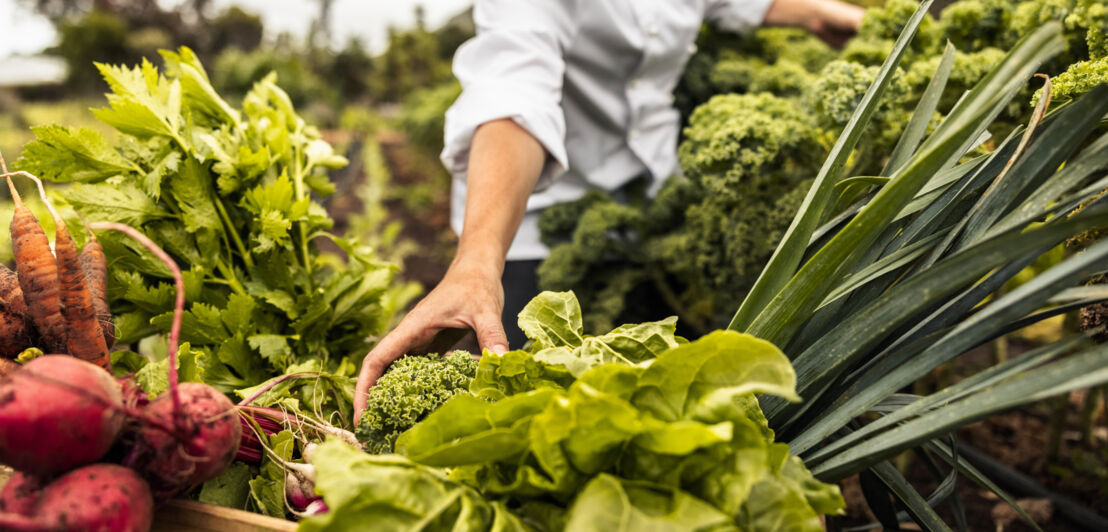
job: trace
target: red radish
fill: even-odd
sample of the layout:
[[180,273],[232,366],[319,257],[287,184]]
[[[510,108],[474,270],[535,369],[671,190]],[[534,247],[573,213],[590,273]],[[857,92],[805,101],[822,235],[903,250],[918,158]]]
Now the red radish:
[[32,516],[40,499],[41,490],[46,483],[36,477],[19,472],[15,472],[8,480],[0,491],[0,512],[7,512],[27,516]]
[[[143,424],[127,462],[141,472],[149,481],[154,494],[160,500],[168,498],[218,475],[231,464],[239,447],[242,429],[235,406],[227,397],[210,386],[200,383],[178,383],[177,352],[184,305],[184,283],[180,269],[170,256],[142,233],[124,224],[105,222],[89,223],[90,230],[113,230],[122,232],[138,241],[166,264],[174,278],[177,292],[168,348],[169,383],[167,392],[152,400],[144,410]],[[169,431],[161,430],[161,426],[172,427]]]
[[49,476],[97,461],[107,453],[121,430],[124,418],[120,386],[112,376],[96,365],[65,355],[47,355],[33,359],[0,382],[0,462],[26,473]]
[[322,498],[314,493],[314,482],[290,470],[286,475],[285,484],[285,491],[287,500],[292,509],[299,511],[305,511],[311,503]]
[[151,529],[153,518],[153,500],[148,486],[133,470],[114,464],[94,464],[74,470],[60,477],[43,489],[33,515],[25,517],[17,514],[0,514],[0,529],[30,531],[144,532]]

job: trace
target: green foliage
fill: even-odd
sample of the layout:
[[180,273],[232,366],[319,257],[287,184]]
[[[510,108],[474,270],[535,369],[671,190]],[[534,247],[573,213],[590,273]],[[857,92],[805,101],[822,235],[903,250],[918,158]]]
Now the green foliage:
[[[314,363],[314,370],[349,379],[359,359],[404,303],[393,295],[405,289],[392,284],[395,267],[382,261],[359,240],[328,234],[332,221],[312,195],[327,195],[334,189],[325,172],[347,163],[295,111],[288,95],[267,76],[244,95],[242,109],[231,106],[212,87],[202,65],[190,49],[163,53],[168,68],[162,73],[147,61],[136,67],[98,65],[110,88],[107,105],[92,112],[119,133],[110,142],[95,131],[52,126],[35,129],[38,140],[29,144],[16,166],[51,181],[74,182],[59,195],[87,221],[119,221],[136,227],[165,249],[184,269],[187,303],[180,337],[193,348],[182,360],[182,373],[188,363],[192,376],[226,392],[249,387],[276,375]],[[108,232],[98,236],[109,260],[109,298],[116,320],[119,344],[169,332],[173,305],[172,282],[165,267],[146,250],[125,237]],[[305,405],[316,413],[339,411],[348,420],[350,398],[343,385]],[[318,251],[315,238],[330,238],[347,253],[347,261]],[[70,218],[75,236],[83,234],[77,221]]]
[[[1070,100],[1087,93],[1098,85],[1108,83],[1108,56],[1099,59],[1084,61],[1074,64],[1066,71],[1053,79],[1053,86],[1051,96],[1052,100],[1061,102]],[[1041,93],[1041,89],[1036,95],[1033,103],[1037,103]]]
[[275,73],[282,88],[295,106],[301,106],[314,101],[334,101],[337,97],[334,86],[324,81],[322,77],[316,73],[306,59],[287,49],[264,47],[247,51],[233,47],[226,49],[217,56],[213,65],[211,77],[213,86],[220,92],[239,98],[247,94],[255,84],[271,73]]
[[421,26],[404,32],[390,27],[388,37],[388,47],[384,53],[375,60],[375,74],[370,81],[369,91],[372,98],[377,101],[388,102],[404,102],[412,92],[418,89],[440,85],[451,80],[450,56],[441,56],[436,35]]
[[373,517],[379,526],[419,521],[457,530],[520,529],[525,523],[531,530],[639,530],[646,526],[667,530],[752,529],[822,530],[818,516],[839,513],[845,505],[837,487],[819,482],[783,443],[775,443],[754,394],[774,394],[794,400],[795,375],[783,354],[769,343],[734,332],[719,332],[690,344],[674,336],[674,320],[623,326],[602,336],[588,336],[582,328],[584,318],[573,294],[544,292],[521,312],[520,326],[532,340],[529,349],[483,356],[469,394],[458,394],[399,438],[396,449],[407,457],[371,456],[334,441],[323,444],[313,457],[318,487],[331,512],[301,522],[310,531]]
[[59,44],[50,49],[49,53],[62,57],[66,62],[68,74],[67,84],[73,88],[86,88],[98,85],[97,73],[89,66],[95,61],[115,63],[134,60],[136,56],[128,44],[128,36],[129,28],[123,19],[113,14],[94,9],[79,19],[63,22],[58,26]]
[[435,86],[416,90],[405,98],[399,119],[399,126],[411,143],[432,157],[437,158],[443,147],[443,133],[445,125],[445,112],[461,94],[461,86],[457,81],[451,80]]
[[207,36],[209,48],[213,50],[222,50],[233,47],[243,51],[253,50],[258,47],[262,40],[264,29],[262,20],[260,16],[245,11],[237,6],[230,6],[209,22]]
[[467,352],[456,351],[444,357],[440,357],[436,354],[409,356],[394,362],[368,393],[367,405],[357,430],[358,437],[369,453],[380,454],[392,453],[397,436],[414,425],[455,395],[467,392],[469,385],[475,374],[477,363]]
[[[700,332],[725,324],[782,237],[834,139],[849,120],[919,2],[912,0],[890,0],[882,7],[868,9],[858,34],[839,55],[805,32],[776,28],[761,29],[746,37],[703,28],[674,101],[687,123],[678,151],[685,179],[671,179],[656,197],[619,205],[597,191],[565,207],[547,209],[539,226],[552,253],[539,269],[541,288],[576,291],[586,311],[586,329],[597,331],[621,322],[657,318],[641,310],[656,308],[681,315],[683,325]],[[858,145],[850,155],[846,175],[879,176],[937,69],[947,40],[959,43],[948,82],[923,133],[932,132],[960,99],[1003,59],[1019,38],[1052,20],[1065,21],[1070,51],[1042,68],[1056,77],[1053,97],[1062,101],[1082,95],[1108,76],[1105,59],[1089,59],[1088,50],[1101,42],[1106,18],[1102,2],[1083,0],[964,0],[947,7],[937,21],[926,15]],[[1024,104],[1032,95],[1030,86],[1023,91],[1027,98],[1007,106],[989,130],[995,142],[1026,121],[1033,107]]]

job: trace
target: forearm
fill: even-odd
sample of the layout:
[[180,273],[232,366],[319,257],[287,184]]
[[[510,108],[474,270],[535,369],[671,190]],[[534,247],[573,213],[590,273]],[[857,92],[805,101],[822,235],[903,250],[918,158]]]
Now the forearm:
[[463,228],[453,266],[479,268],[499,278],[508,249],[517,231],[525,211],[527,199],[534,188],[544,164],[546,153],[541,144],[525,130],[510,119],[501,119],[484,124],[476,130],[471,146],[467,174],[467,194]]

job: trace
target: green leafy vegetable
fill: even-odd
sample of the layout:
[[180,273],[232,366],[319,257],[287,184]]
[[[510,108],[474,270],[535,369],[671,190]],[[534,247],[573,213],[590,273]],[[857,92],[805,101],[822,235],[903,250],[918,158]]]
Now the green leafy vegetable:
[[[226,392],[248,388],[276,375],[302,370],[310,362],[318,372],[349,379],[359,359],[410,295],[410,289],[393,283],[395,269],[353,238],[327,234],[333,223],[315,197],[334,191],[326,172],[346,164],[314,127],[305,123],[271,74],[255,83],[236,109],[213,90],[203,66],[191,50],[162,51],[166,67],[162,72],[147,60],[138,66],[96,65],[109,87],[106,106],[92,112],[120,134],[111,142],[92,130],[50,126],[35,129],[37,140],[28,145],[17,165],[46,179],[74,183],[60,194],[85,220],[122,222],[137,227],[168,251],[185,269],[188,306],[180,335],[194,349],[192,377]],[[99,235],[110,265],[109,296],[121,344],[168,332],[174,295],[167,271],[149,253],[114,234]],[[328,393],[309,406],[324,416],[339,410],[345,423],[350,423],[349,393]],[[347,254],[346,260],[324,255],[314,244],[322,235],[336,242]]]
[[434,354],[410,356],[397,360],[369,391],[366,406],[356,432],[368,452],[379,454],[391,453],[398,435],[417,423],[452,397],[460,393],[467,393],[478,364],[467,352],[456,351],[444,357]]

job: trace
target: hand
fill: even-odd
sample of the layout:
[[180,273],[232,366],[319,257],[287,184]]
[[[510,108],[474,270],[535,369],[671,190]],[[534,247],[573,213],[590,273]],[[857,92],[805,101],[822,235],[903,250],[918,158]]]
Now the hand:
[[476,332],[480,346],[493,352],[502,353],[507,351],[507,341],[501,320],[504,296],[497,268],[484,265],[471,266],[454,263],[442,280],[420,303],[415,306],[395,329],[378,343],[363,361],[357,382],[354,400],[355,421],[359,421],[367,402],[367,390],[375,384],[391,363],[406,354],[421,352],[438,332],[445,329],[470,329]]
[[821,0],[815,3],[814,15],[808,24],[807,29],[812,33],[831,46],[837,49],[841,49],[849,39],[856,34],[861,25],[865,10],[861,7],[833,0]]
[[859,29],[865,12],[863,8],[836,0],[774,0],[765,16],[763,25],[800,27],[806,29],[835,48],[841,48]]

